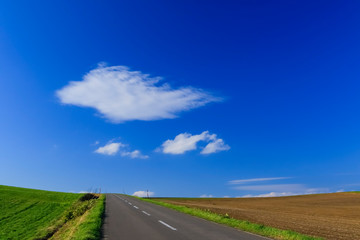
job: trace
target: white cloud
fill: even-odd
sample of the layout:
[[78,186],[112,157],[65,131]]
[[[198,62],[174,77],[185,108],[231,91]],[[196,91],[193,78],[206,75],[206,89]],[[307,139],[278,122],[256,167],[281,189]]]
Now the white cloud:
[[189,87],[185,87],[174,89],[167,84],[159,85],[161,77],[152,77],[139,71],[130,71],[126,66],[114,66],[110,67],[101,66],[92,70],[84,76],[82,81],[72,81],[67,85],[55,93],[63,104],[69,104],[82,107],[88,107],[95,108],[102,116],[115,123],[119,123],[134,120],[147,120],[170,119],[178,117],[178,113],[206,105],[207,103],[221,101],[221,98],[215,97],[201,89]]
[[233,189],[245,191],[262,192],[266,192],[268,193],[252,194],[248,194],[241,196],[237,196],[240,197],[274,197],[287,196],[298,195],[311,194],[327,192],[330,190],[323,188],[309,188],[302,184],[283,184],[253,185],[245,185],[251,182],[251,184],[259,182],[279,180],[289,179],[292,177],[273,177],[271,178],[256,178],[248,179],[234,180],[227,182],[230,184],[237,184],[238,186],[233,187]]
[[121,143],[120,142],[116,143],[116,142],[111,143],[111,142],[107,144],[106,145],[95,150],[96,153],[107,155],[115,155],[119,150],[121,146],[125,146]]
[[281,192],[304,192],[308,189],[302,184],[275,184],[271,185],[259,185],[239,186],[233,188],[239,190],[258,191],[262,191]]
[[[297,194],[290,192],[272,192],[268,193],[255,195],[249,194],[242,196],[238,196],[243,198],[260,197],[273,197],[290,196],[297,195]],[[299,193],[298,195],[300,195]]]
[[209,195],[205,194],[202,195],[198,197],[203,198],[213,198],[214,196],[210,194]]
[[145,191],[137,191],[132,194],[133,196],[142,197],[150,197],[154,196],[155,193],[153,192],[147,191],[149,192]]
[[236,180],[232,180],[227,183],[231,184],[244,184],[252,182],[270,181],[275,180],[279,180],[288,179],[291,177],[274,177],[270,178],[258,178],[246,179]]
[[100,147],[94,151],[97,153],[98,153],[106,155],[114,155],[119,152],[121,156],[126,156],[131,158],[135,158],[146,159],[150,157],[146,155],[144,155],[138,150],[130,151],[128,151],[129,147],[127,144],[124,144],[120,142],[112,142],[110,141],[109,143],[102,147]]
[[127,151],[121,152],[122,157],[123,156],[129,156],[131,158],[135,158],[146,159],[150,157],[146,155],[144,155],[138,150],[133,150],[135,151],[131,151],[129,152]]
[[227,145],[226,145],[222,139],[217,139],[207,144],[205,148],[201,151],[201,154],[207,154],[216,153],[216,152],[229,150],[231,148]]
[[197,148],[197,143],[200,141],[204,141],[213,136],[211,134],[210,136],[208,131],[204,131],[204,132],[198,135],[192,135],[188,133],[182,133],[176,136],[174,140],[167,140],[162,144],[163,150],[164,153],[177,154],[181,154],[187,151],[194,150]]
[[249,194],[242,196],[238,196],[241,197],[245,198],[256,197],[277,197],[288,196],[301,195],[316,194],[320,193],[324,193],[328,192],[328,189],[306,189],[305,191],[301,192],[273,192],[262,194],[255,195]]
[[[303,184],[275,184],[271,185],[258,185],[242,186],[238,186],[233,189],[239,190],[252,191],[258,191],[271,192],[268,194],[281,194],[285,196],[284,194],[289,195],[294,195],[307,194],[318,193],[327,192],[330,190],[326,188],[308,188]],[[254,196],[260,196],[258,195],[251,195]]]
[[198,148],[197,144],[201,141],[208,142],[207,146],[200,152],[203,154],[208,154],[226,150],[228,150],[230,147],[224,143],[223,139],[218,139],[216,134],[211,134],[207,131],[205,131],[200,134],[194,135],[187,133],[182,133],[176,136],[174,140],[167,140],[162,144],[161,149],[163,153],[172,154],[182,154],[188,151],[195,150]]

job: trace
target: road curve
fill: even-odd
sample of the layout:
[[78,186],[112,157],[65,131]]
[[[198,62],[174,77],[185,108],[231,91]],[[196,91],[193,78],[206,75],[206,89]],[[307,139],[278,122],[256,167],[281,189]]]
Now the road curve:
[[244,232],[225,226],[211,222],[169,209],[164,207],[153,204],[131,197],[119,194],[106,194],[106,206],[103,230],[103,240],[118,240],[122,239],[131,240],[264,240],[269,238],[263,237]]

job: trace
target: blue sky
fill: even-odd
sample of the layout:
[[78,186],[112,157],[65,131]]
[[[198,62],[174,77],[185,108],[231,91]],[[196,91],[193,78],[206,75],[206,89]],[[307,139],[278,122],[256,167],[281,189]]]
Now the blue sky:
[[0,184],[61,191],[79,192],[101,187],[102,191],[132,194],[148,190],[156,196],[216,196],[276,196],[309,193],[358,190],[360,186],[360,65],[360,3],[353,1],[209,1],[48,1],[1,1],[0,8]]

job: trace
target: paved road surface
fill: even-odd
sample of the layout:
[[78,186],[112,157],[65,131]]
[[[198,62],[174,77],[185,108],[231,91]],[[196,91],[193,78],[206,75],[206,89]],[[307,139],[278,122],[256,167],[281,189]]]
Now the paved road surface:
[[266,238],[236,230],[232,228],[211,222],[185,214],[160,206],[139,200],[135,198],[119,194],[106,194],[106,208],[103,229],[103,239],[106,240],[236,240],[266,240]]

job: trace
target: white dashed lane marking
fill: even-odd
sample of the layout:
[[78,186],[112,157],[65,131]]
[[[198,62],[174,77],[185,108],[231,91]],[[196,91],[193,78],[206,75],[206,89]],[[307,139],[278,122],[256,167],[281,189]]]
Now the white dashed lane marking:
[[152,215],[146,212],[147,211],[142,211],[145,215],[149,216]]
[[175,231],[177,230],[177,229],[164,222],[160,220],[159,221],[160,223],[169,228]]
[[[171,229],[172,230],[177,231],[177,229],[166,223],[160,220],[158,220],[158,222],[167,227]],[[121,198],[117,196],[117,197],[130,205],[132,205],[132,203],[127,201],[126,199]],[[143,211],[141,212],[148,216],[150,216],[152,215],[146,212],[147,211]],[[137,209],[138,209],[140,208],[134,205],[133,207]]]

